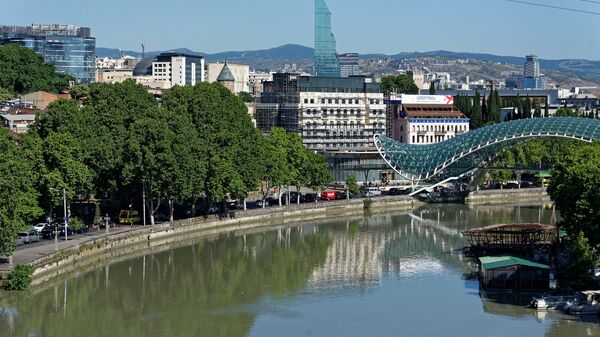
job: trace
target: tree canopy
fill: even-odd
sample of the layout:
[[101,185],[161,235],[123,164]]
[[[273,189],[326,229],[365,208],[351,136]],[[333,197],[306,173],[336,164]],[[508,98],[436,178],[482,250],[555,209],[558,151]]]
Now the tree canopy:
[[16,140],[11,137],[6,129],[0,129],[0,255],[9,256],[16,246],[17,232],[26,229],[31,221],[41,214],[41,210],[38,206],[37,199],[38,194],[35,189],[32,163],[28,160],[25,154],[16,144]]
[[386,95],[394,92],[398,94],[419,94],[419,89],[411,77],[405,74],[402,74],[397,76],[385,76],[381,78],[380,87],[382,92]]
[[54,66],[44,63],[43,58],[30,49],[12,44],[9,44],[0,46],[0,87],[6,89],[14,94],[23,94],[41,90],[57,93],[68,88],[70,83],[73,79],[70,75],[60,74],[56,72]]
[[564,159],[557,164],[552,171],[552,176],[548,190],[558,209],[561,213],[562,219],[560,226],[564,228],[570,236],[575,237],[581,232],[588,239],[590,244],[594,247],[600,244],[600,191],[598,187],[600,183],[600,143],[595,143],[591,145],[576,148],[569,152]]

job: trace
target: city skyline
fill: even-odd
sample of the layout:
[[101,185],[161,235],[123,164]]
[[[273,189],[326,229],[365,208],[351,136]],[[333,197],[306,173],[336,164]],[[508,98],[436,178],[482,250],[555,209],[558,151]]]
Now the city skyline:
[[[424,3],[413,1],[398,3],[387,0],[372,0],[368,7],[377,10],[365,11],[364,5],[337,0],[328,0],[327,4],[333,14],[332,24],[338,45],[338,52],[350,52],[396,54],[401,52],[443,50],[517,56],[533,53],[545,59],[578,58],[600,60],[600,44],[595,37],[600,33],[600,26],[594,22],[600,20],[598,16],[499,0],[489,2],[484,8],[478,0],[462,0],[460,5],[434,0]],[[143,42],[148,50],[166,50],[184,47],[200,52],[213,53],[226,51],[267,49],[285,44],[297,44],[314,47],[314,1],[262,0],[259,5],[238,0],[214,3],[196,3],[189,0],[173,0],[170,8],[182,8],[186,10],[165,12],[164,8],[138,0],[129,1],[125,3],[108,0],[101,5],[81,11],[81,3],[74,0],[66,0],[59,3],[49,3],[39,0],[24,0],[3,5],[6,13],[12,13],[1,23],[11,25],[27,25],[33,23],[69,23],[92,27],[97,39],[97,46],[139,51]],[[600,4],[574,0],[571,6],[583,10],[600,12]],[[548,4],[561,5],[557,0],[544,0]],[[174,14],[165,18],[165,13]]]

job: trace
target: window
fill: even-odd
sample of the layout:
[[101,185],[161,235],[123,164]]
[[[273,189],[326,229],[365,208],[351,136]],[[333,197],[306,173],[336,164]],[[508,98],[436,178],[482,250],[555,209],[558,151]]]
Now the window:
[[341,102],[342,104],[346,104],[346,100],[344,99],[342,99]]
[[314,104],[314,99],[310,99],[310,103],[313,104]]
[[325,104],[326,100],[325,99],[321,99],[321,104]]
[[332,99],[328,99],[328,104],[331,104],[332,103]]
[[304,101],[305,104],[308,104],[308,99],[305,98]]

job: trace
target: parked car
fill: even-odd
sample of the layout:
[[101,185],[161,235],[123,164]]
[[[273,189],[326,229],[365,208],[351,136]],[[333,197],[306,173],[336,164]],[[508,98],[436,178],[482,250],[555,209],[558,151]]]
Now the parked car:
[[389,195],[405,195],[410,193],[411,192],[410,188],[402,188],[404,189],[398,188],[390,188],[388,192]]
[[320,198],[322,200],[337,200],[338,194],[337,196],[337,191],[330,190],[326,190],[322,192],[321,191]]
[[139,214],[137,210],[121,210],[119,214],[119,223],[122,224],[126,224],[139,223],[140,219]]
[[54,225],[49,225],[47,224],[41,231],[41,235],[43,239],[54,239],[55,227]]
[[[262,208],[263,206],[263,200],[261,199],[259,199],[255,202],[256,206],[257,207]],[[267,198],[264,202],[265,207],[268,207],[269,206],[269,202]]]
[[32,230],[33,231],[23,231],[18,233],[18,235],[23,243],[29,243],[41,241],[39,236],[36,232]]
[[347,196],[346,192],[342,191],[336,191],[336,200],[343,200],[347,198]]
[[[63,226],[59,226],[58,229],[58,237],[64,237],[65,235],[65,227]],[[67,232],[66,230],[67,236],[73,236],[74,234],[74,232],[72,228],[71,227],[67,227]]]
[[382,194],[378,187],[367,187],[361,189],[361,196],[364,197],[374,197],[379,196]]
[[39,223],[35,225],[30,228],[38,234],[41,234],[41,232],[46,225],[49,225],[46,223]]

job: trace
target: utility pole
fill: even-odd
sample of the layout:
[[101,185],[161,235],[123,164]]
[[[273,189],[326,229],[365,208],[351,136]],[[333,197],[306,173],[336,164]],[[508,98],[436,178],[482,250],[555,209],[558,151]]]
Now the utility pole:
[[143,226],[146,226],[146,207],[145,200],[146,202],[145,189],[145,180],[143,183]]
[[68,241],[68,230],[67,232],[68,226],[67,205],[66,200],[66,190],[67,189],[63,188],[63,192],[64,210],[64,221],[65,237],[65,241]]

